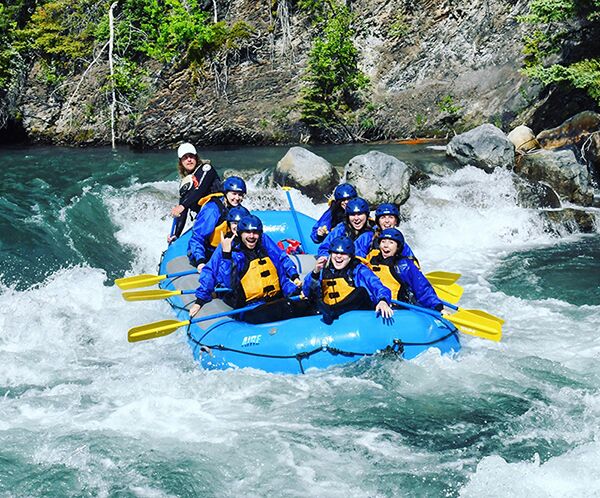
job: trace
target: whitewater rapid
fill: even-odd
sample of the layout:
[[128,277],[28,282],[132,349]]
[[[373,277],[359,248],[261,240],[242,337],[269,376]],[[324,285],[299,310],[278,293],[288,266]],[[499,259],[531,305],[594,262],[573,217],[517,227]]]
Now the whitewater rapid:
[[[442,270],[461,273],[464,292],[460,306],[485,310],[506,319],[503,340],[498,344],[462,334],[463,350],[455,357],[442,357],[433,350],[410,362],[377,358],[302,376],[274,375],[255,370],[203,371],[196,366],[181,333],[137,344],[126,343],[128,327],[171,317],[168,304],[160,302],[125,302],[103,269],[86,264],[64,268],[24,291],[2,283],[0,290],[0,438],[0,495],[5,496],[401,496],[600,496],[600,445],[597,429],[600,424],[600,305],[577,306],[551,297],[530,300],[505,294],[490,282],[506,255],[581,239],[584,235],[549,235],[536,211],[519,207],[510,172],[497,170],[492,175],[468,166],[411,191],[411,198],[401,209],[406,218],[401,227],[425,271]],[[116,230],[114,240],[133,254],[129,275],[155,272],[171,224],[167,214],[177,194],[177,182],[160,181],[94,190]],[[258,188],[251,180],[245,205],[250,209],[288,209],[285,193],[276,189]],[[317,218],[325,208],[293,190],[295,209]],[[66,218],[81,200],[75,199],[62,212]],[[103,237],[89,224],[92,237]]]

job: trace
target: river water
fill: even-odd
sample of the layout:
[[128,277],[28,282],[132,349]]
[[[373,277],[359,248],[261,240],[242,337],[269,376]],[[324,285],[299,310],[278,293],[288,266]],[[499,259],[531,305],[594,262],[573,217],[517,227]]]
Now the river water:
[[[451,169],[412,190],[401,229],[426,270],[444,270],[462,273],[463,307],[481,309],[506,318],[503,341],[497,343],[462,335],[463,350],[456,357],[442,357],[433,350],[410,362],[378,357],[302,376],[274,375],[255,370],[203,371],[194,364],[182,333],[131,345],[125,340],[128,327],[171,317],[168,305],[159,301],[125,302],[112,282],[115,277],[154,272],[171,224],[167,213],[178,197],[174,152],[139,153],[101,149],[26,148],[0,150],[0,497],[59,496],[143,497],[246,496],[336,497],[361,496],[565,497],[600,496],[600,334],[600,232],[590,235],[548,232],[536,211],[518,207],[511,175],[506,170],[488,174],[474,168]],[[314,151],[339,167],[356,154],[377,148],[424,169],[446,164],[443,153],[419,145],[315,147]],[[287,151],[286,147],[202,151],[221,170],[272,167]],[[284,209],[288,206],[281,190],[252,187],[246,205],[254,210],[266,205]],[[295,208],[316,218],[325,208],[294,191]]]

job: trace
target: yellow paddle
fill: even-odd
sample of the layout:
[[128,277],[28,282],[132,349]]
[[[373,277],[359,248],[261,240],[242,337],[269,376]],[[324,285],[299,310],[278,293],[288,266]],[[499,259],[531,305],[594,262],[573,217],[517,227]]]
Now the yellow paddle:
[[450,285],[432,284],[433,287],[437,295],[440,300],[449,302],[453,304],[457,304],[462,296],[464,291],[464,290],[459,284],[455,283]]
[[502,325],[505,321],[495,316],[479,310],[472,310],[460,309],[455,313],[451,315],[443,315],[437,311],[396,300],[391,301],[400,306],[429,314],[443,320],[447,320],[451,322],[462,332],[467,334],[494,341],[500,341],[502,334]]
[[461,276],[461,274],[442,271],[434,271],[426,274],[425,276],[433,286],[438,285],[436,284],[442,285],[449,286],[455,283]]
[[[165,336],[170,334],[179,328],[187,325],[242,313],[253,309],[265,303],[258,303],[244,307],[207,316],[195,318],[191,320],[182,321],[172,320],[164,320],[134,327],[128,330],[128,342],[136,342],[155,338]],[[299,300],[300,296],[295,296],[288,299]]]
[[428,280],[434,288],[436,293],[440,300],[444,300],[454,304],[458,303],[465,289],[455,282],[461,277],[461,274],[442,271],[433,271],[435,272],[430,272],[425,275]]
[[143,287],[148,287],[156,284],[167,278],[170,278],[188,275],[197,273],[196,269],[189,270],[176,273],[160,275],[144,274],[116,279],[115,284],[120,288],[124,290]]

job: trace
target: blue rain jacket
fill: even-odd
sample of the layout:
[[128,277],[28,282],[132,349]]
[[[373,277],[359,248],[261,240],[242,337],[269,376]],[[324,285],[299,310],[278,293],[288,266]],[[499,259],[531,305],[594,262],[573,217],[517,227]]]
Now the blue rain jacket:
[[[335,226],[329,233],[319,247],[317,257],[329,255],[329,248],[331,243],[336,237],[345,235],[349,237],[355,241],[355,247],[357,238],[354,234],[354,231],[347,226],[346,221],[344,221]],[[372,229],[369,224],[369,219],[366,224],[363,228],[359,237],[367,233],[372,232]]]
[[223,221],[223,217],[226,216],[227,210],[223,204],[224,196],[208,201],[202,208],[194,222],[192,234],[188,244],[187,254],[191,264],[195,266],[201,263],[207,263],[214,251],[213,247],[209,243],[210,238],[218,224]]

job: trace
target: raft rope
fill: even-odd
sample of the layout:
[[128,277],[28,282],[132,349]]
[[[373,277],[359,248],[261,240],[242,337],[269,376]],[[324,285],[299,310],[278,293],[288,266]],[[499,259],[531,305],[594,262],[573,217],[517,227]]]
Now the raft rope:
[[376,353],[364,353],[360,352],[346,351],[326,345],[323,345],[310,351],[305,351],[292,355],[277,355],[258,353],[231,348],[220,344],[210,345],[199,342],[211,331],[207,331],[200,340],[195,339],[191,333],[191,325],[188,325],[186,329],[188,340],[198,346],[201,351],[205,352],[209,352],[214,349],[220,351],[227,351],[255,357],[278,359],[297,359],[301,374],[305,373],[304,367],[302,361],[320,352],[327,352],[333,355],[340,355],[350,357],[360,356],[361,357],[368,357],[380,353],[392,353],[400,357],[403,355],[405,346],[425,346],[432,345],[445,340],[450,337],[457,334],[457,329],[452,330],[443,337],[427,342],[404,342],[399,339],[394,339],[393,344],[388,346],[383,350]]

